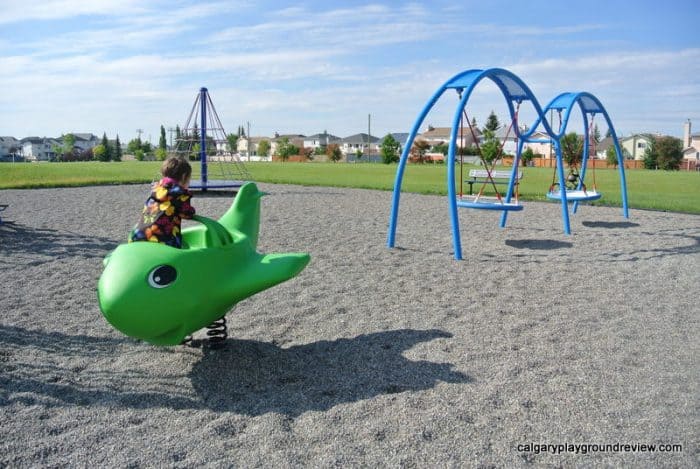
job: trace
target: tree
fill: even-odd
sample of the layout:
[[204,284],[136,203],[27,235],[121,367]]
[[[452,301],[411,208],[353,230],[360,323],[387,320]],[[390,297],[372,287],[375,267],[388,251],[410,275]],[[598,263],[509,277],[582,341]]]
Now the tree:
[[430,145],[427,141],[423,140],[418,140],[414,142],[410,152],[413,157],[419,164],[423,164],[425,161],[425,156],[427,152],[430,147]]
[[137,161],[143,161],[144,159],[144,154],[143,150],[139,149],[138,149],[134,152],[134,156]]
[[645,150],[643,157],[643,162],[645,169],[658,169],[658,164],[657,162],[658,158],[658,154],[656,150],[656,139],[652,137],[650,140],[650,143]]
[[239,137],[238,135],[234,134],[228,134],[226,137],[227,141],[228,151],[232,153],[236,153],[237,151],[237,145]]
[[441,153],[445,156],[447,156],[449,150],[449,146],[448,144],[443,142],[434,146],[432,149],[434,152]]
[[600,143],[601,139],[601,136],[597,123],[594,126],[593,131],[591,136],[592,140],[591,144],[592,143]]
[[299,149],[289,141],[288,137],[283,137],[278,143],[276,152],[279,157],[284,161],[288,160],[290,156],[299,154]]
[[160,130],[159,149],[166,151],[167,151],[167,145],[166,134],[165,129],[163,125],[160,126]]
[[140,138],[136,137],[138,138],[133,139],[128,143],[127,147],[127,151],[131,154],[136,155],[136,151],[141,150],[142,143]]
[[618,163],[617,153],[614,145],[610,145],[606,151],[606,162],[608,166],[612,166],[617,169]]
[[657,164],[660,170],[678,170],[683,158],[683,152],[682,141],[674,137],[666,136],[657,138],[655,143],[657,155]]
[[495,132],[485,127],[483,132],[484,142],[480,145],[482,158],[487,164],[491,164],[498,156],[499,151],[501,147],[500,143],[498,139],[495,134]]
[[488,117],[488,118],[483,130],[484,131],[488,130],[495,133],[500,127],[500,123],[493,109]]
[[400,144],[391,134],[387,134],[382,141],[380,148],[380,152],[382,157],[382,161],[386,164],[390,164],[399,161],[399,154]]
[[261,140],[258,145],[258,149],[257,152],[259,156],[263,156],[267,157],[270,151],[271,147],[271,145],[269,141],[265,140]]
[[76,139],[74,135],[69,133],[62,136],[63,145],[59,147],[55,148],[56,158],[57,161],[60,161],[64,159],[69,161],[73,159],[73,151],[75,144]]
[[560,142],[563,160],[570,168],[578,165],[581,161],[583,150],[583,138],[574,132],[570,132],[563,137]]
[[355,153],[355,157],[357,161],[360,161],[363,155],[363,151],[361,149],[357,149]]
[[530,162],[535,156],[534,152],[531,147],[527,147],[521,154],[521,159],[523,167],[524,166],[528,166]]
[[115,150],[113,156],[113,160],[118,162],[122,160],[122,152],[121,143],[118,134],[117,135],[115,141]]
[[104,146],[105,150],[104,160],[99,160],[102,161],[110,161],[112,157],[112,149],[105,132],[104,131],[101,143]]
[[157,161],[164,161],[167,157],[167,150],[159,147],[155,150],[154,155]]
[[342,153],[338,144],[329,144],[326,148],[326,154],[329,160],[329,161],[336,162],[342,159]]
[[97,161],[105,162],[109,161],[109,159],[106,148],[103,144],[97,144],[93,149],[93,158]]

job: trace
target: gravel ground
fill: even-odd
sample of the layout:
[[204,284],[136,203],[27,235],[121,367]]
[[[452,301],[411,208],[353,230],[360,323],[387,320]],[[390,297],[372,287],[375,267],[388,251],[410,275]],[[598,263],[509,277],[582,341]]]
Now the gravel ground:
[[[391,193],[378,191],[274,185],[260,185],[269,195],[263,198],[259,249],[263,252],[309,251],[313,260],[297,278],[243,301],[228,315],[229,337],[224,347],[155,347],[124,336],[106,324],[98,308],[95,291],[103,257],[125,238],[149,189],[144,185],[0,191],[0,203],[10,203],[0,226],[0,467],[75,466],[119,467],[334,466],[420,467],[698,467],[700,424],[699,362],[700,216],[632,210],[630,220],[622,219],[619,208],[583,206],[572,219],[572,236],[562,235],[559,205],[528,202],[523,212],[511,214],[508,228],[499,230],[497,213],[461,210],[463,262],[452,260],[450,226],[444,197],[403,194],[395,250],[385,247]],[[683,445],[675,452],[604,451],[578,446],[554,453],[530,445]],[[199,194],[192,200],[200,215],[219,217],[231,203],[231,194]]]

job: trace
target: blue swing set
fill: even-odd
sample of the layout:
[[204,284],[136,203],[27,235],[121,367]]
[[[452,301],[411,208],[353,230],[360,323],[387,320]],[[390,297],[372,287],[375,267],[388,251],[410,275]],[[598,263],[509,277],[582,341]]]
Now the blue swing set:
[[[452,230],[454,256],[457,261],[462,259],[460,231],[457,208],[466,208],[502,211],[500,226],[505,228],[508,212],[522,210],[523,206],[518,203],[517,187],[519,164],[525,142],[547,142],[552,144],[556,152],[556,171],[559,183],[553,183],[546,197],[561,202],[563,229],[567,235],[571,233],[568,204],[573,201],[573,213],[577,210],[578,203],[596,200],[602,196],[594,186],[589,192],[583,183],[590,150],[589,124],[597,113],[603,115],[610,131],[617,157],[622,199],[623,217],[629,218],[623,156],[612,122],[606,110],[596,97],[587,92],[563,93],[556,97],[543,110],[528,86],[516,75],[504,69],[493,68],[485,70],[475,69],[464,71],[447,80],[432,96],[419,114],[410,132],[399,161],[395,179],[387,240],[387,247],[394,248],[395,241],[402,181],[411,148],[420,128],[430,111],[449,88],[457,91],[459,99],[452,121],[447,159],[447,198]],[[462,127],[463,119],[469,122],[465,109],[475,87],[484,79],[490,79],[499,89],[505,98],[511,118],[511,127],[517,140],[517,148],[505,197],[500,194],[493,179],[493,166],[486,165],[487,179],[484,185],[491,183],[496,193],[496,200],[482,198],[483,186],[476,198],[467,201],[456,189],[455,174],[458,130]],[[584,123],[584,143],[581,175],[577,179],[575,188],[568,190],[564,173],[561,141],[566,131],[571,112],[576,105],[581,109]],[[522,131],[518,124],[518,113],[521,103],[530,101],[538,117],[528,130]],[[550,109],[565,114],[558,131],[554,131],[545,115]],[[534,138],[533,134],[541,126],[549,138],[544,140]]]

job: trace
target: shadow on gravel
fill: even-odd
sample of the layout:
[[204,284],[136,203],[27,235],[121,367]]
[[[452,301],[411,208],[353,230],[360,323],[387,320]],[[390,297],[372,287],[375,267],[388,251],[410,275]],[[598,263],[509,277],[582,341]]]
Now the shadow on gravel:
[[548,250],[565,249],[573,247],[573,243],[564,241],[541,239],[525,239],[521,240],[506,240],[505,243],[508,246],[519,249],[542,250]]
[[0,226],[0,253],[15,254],[37,254],[45,257],[49,260],[65,257],[102,258],[118,244],[112,239],[59,230],[31,227],[11,222],[3,222]]
[[[219,349],[205,348],[201,360],[190,369],[176,375],[160,374],[154,376],[146,370],[115,371],[108,366],[126,350],[136,359],[172,361],[170,354],[193,353],[186,347],[159,348],[148,346],[129,338],[95,337],[24,329],[20,327],[0,325],[0,408],[15,403],[48,407],[101,406],[141,409],[155,408],[200,409],[255,415],[276,412],[293,417],[310,410],[327,410],[337,405],[395,393],[430,389],[439,382],[468,383],[473,380],[447,363],[408,360],[402,353],[420,343],[452,336],[441,330],[396,330],[363,335],[354,338],[323,341],[283,348],[275,344],[257,341],[229,339]],[[193,389],[182,389],[182,378],[190,379]]]
[[451,364],[409,360],[402,354],[417,344],[440,338],[450,338],[451,334],[438,330],[409,330],[390,331],[361,335],[353,338],[323,341],[283,348],[270,343],[242,340],[229,340],[223,349],[205,351],[205,358],[195,366],[190,374],[193,386],[206,407],[218,411],[229,411],[249,415],[259,415],[273,411],[295,417],[309,410],[324,411],[342,403],[355,402],[383,395],[429,389],[435,386],[437,382],[468,383],[472,381],[471,377],[452,369]]
[[637,227],[641,226],[637,223],[625,221],[616,222],[596,221],[583,221],[582,224],[583,226],[591,228],[604,228],[608,229],[623,228],[629,228]]

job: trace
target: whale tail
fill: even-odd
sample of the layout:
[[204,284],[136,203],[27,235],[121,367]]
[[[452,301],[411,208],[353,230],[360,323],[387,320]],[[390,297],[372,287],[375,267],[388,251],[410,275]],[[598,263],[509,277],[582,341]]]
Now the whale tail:
[[243,185],[238,192],[233,203],[226,213],[217,221],[229,231],[238,231],[243,233],[249,238],[254,250],[257,246],[259,230],[260,212],[260,199],[265,194],[258,189],[256,183],[250,182]]

